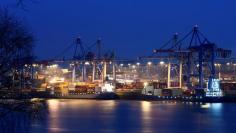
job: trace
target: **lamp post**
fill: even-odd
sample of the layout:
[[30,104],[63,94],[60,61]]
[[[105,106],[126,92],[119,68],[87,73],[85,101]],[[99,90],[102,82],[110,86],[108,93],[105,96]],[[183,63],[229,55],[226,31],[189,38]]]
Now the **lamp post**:
[[217,67],[218,65],[218,77],[220,81],[221,78],[221,64],[216,64]]
[[234,69],[234,75],[236,75],[236,68],[235,70],[236,66],[236,62],[234,65],[233,63]]
[[107,74],[106,76],[107,72],[107,62],[105,61],[103,65],[103,74],[102,78],[103,82],[106,80]]
[[92,72],[92,82],[96,81],[95,80],[96,70],[96,61],[93,61],[93,62],[92,66],[93,64]]
[[180,61],[179,68],[179,87],[182,88],[182,73],[183,65],[182,61]]
[[148,68],[148,76],[150,80],[151,78],[151,74],[150,74],[152,62],[149,61],[147,64]]
[[72,83],[76,82],[75,81],[75,71],[76,67],[74,63],[73,65],[72,76]]
[[171,67],[171,63],[169,61],[168,66],[168,70],[167,83],[167,88],[170,88],[171,87],[170,82],[170,75]]
[[113,74],[112,72],[113,76],[113,80],[115,86],[116,80],[116,65],[114,61],[112,64]]

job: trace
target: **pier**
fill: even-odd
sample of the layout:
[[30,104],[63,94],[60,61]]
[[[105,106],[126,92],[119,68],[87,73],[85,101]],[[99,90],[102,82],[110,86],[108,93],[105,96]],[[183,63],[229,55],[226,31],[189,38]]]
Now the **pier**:
[[[131,93],[137,93],[136,95],[140,97],[146,96],[150,97],[171,99],[177,97],[184,99],[212,97],[219,98],[226,96],[236,97],[236,59],[231,56],[231,50],[225,49],[207,39],[200,31],[197,25],[191,31],[181,38],[176,32],[172,38],[165,43],[159,48],[154,48],[150,56],[141,56],[134,60],[120,59],[116,56],[114,51],[102,53],[102,42],[101,38],[97,39],[93,45],[86,46],[79,36],[74,43],[69,46],[53,59],[47,60],[40,60],[36,61],[31,64],[25,64],[20,73],[22,76],[13,79],[15,88],[21,89],[22,93],[31,94],[48,97],[75,98],[95,98],[104,93],[113,93],[121,96]],[[69,51],[74,51],[72,56],[68,59],[63,58],[63,54]]]

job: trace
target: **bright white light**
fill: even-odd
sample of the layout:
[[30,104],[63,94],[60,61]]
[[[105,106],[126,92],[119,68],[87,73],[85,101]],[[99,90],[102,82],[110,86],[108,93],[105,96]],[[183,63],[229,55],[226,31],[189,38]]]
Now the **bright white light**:
[[144,82],[144,87],[145,87],[149,84],[147,82]]
[[137,67],[134,65],[131,67],[134,69]]
[[47,66],[47,68],[57,68],[59,66],[56,64],[51,65]]
[[102,85],[101,91],[102,89],[102,92],[114,92],[114,86],[110,83],[105,83],[103,87]]
[[124,64],[120,64],[120,66],[124,66]]
[[58,66],[59,65],[56,64],[52,65],[52,68],[57,68]]
[[152,65],[152,62],[149,62],[146,64],[151,65]]
[[201,105],[201,108],[210,108],[210,104],[208,103]]
[[65,81],[65,79],[64,78],[54,77],[52,78],[50,78],[52,79],[48,82],[53,84],[54,83],[60,83]]
[[64,74],[68,73],[70,71],[67,69],[61,69]]
[[162,65],[166,63],[164,61],[160,61],[160,65]]
[[230,64],[228,61],[227,65],[229,66]]
[[138,61],[137,65],[139,66],[140,64]]
[[215,66],[221,66],[221,64],[216,63]]
[[89,62],[85,62],[85,65],[89,65],[90,63]]

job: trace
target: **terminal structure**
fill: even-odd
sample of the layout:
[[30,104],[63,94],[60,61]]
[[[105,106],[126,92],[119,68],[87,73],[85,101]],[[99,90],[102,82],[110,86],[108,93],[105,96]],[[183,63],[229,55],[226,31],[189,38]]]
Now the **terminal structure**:
[[[223,49],[205,37],[200,31],[198,26],[194,26],[192,30],[184,36],[180,37],[178,33],[174,34],[169,41],[158,48],[153,50],[153,53],[149,56],[144,56],[140,57],[136,60],[131,60],[119,59],[115,56],[114,51],[105,52],[102,48],[102,41],[99,37],[92,45],[86,45],[79,36],[74,42],[66,48],[52,60],[37,61],[32,64],[25,64],[22,73],[21,81],[27,81],[24,79],[30,79],[31,83],[27,82],[23,83],[23,88],[32,88],[39,92],[46,91],[53,95],[63,96],[76,95],[98,94],[106,92],[124,93],[131,92],[141,93],[145,95],[170,96],[193,96],[220,97],[226,95],[231,95],[232,88],[235,88],[236,76],[236,60],[231,57],[231,50]],[[72,54],[70,58],[65,58],[66,53]]]

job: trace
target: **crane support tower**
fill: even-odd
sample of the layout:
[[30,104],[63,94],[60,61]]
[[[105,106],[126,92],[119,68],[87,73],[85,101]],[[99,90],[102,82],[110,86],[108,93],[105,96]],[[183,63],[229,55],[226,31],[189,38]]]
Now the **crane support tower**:
[[[167,82],[169,88],[170,86],[170,77],[171,61],[178,61],[179,67],[179,79],[180,87],[182,87],[182,78],[185,83],[185,87],[195,89],[207,89],[207,95],[212,96],[220,96],[220,93],[216,92],[215,88],[220,85],[214,85],[221,80],[217,79],[215,70],[215,64],[216,60],[221,59],[229,59],[231,56],[231,50],[220,48],[214,43],[210,42],[199,30],[198,26],[196,24],[191,31],[181,38],[179,38],[177,33],[166,43],[159,48],[154,50],[154,54],[150,56],[146,57],[141,57],[141,59],[149,59],[168,60],[168,73],[167,77],[168,81]],[[193,79],[198,82],[195,84],[193,84]]]

